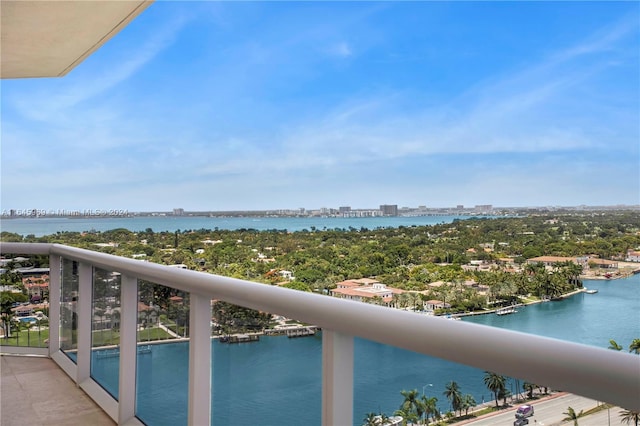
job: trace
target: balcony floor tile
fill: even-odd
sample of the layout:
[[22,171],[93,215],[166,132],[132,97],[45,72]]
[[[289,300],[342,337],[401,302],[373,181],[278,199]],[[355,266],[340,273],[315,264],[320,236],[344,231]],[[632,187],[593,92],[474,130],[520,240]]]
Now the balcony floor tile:
[[41,357],[6,356],[0,356],[0,369],[2,377],[0,392],[0,422],[3,426],[24,425],[71,426],[78,425],[113,426],[115,422],[103,411],[50,359]]

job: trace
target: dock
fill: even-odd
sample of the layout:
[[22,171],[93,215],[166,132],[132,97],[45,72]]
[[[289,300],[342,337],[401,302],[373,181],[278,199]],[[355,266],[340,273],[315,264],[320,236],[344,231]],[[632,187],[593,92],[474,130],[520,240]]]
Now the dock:
[[299,337],[312,336],[316,334],[316,328],[314,327],[302,327],[304,328],[289,329],[286,333],[287,337],[292,338]]
[[237,334],[235,335],[221,336],[219,339],[221,343],[241,343],[254,342],[259,341],[259,334]]
[[514,313],[515,313],[518,311],[512,306],[508,307],[502,308],[496,310],[496,314],[501,316],[502,315],[506,315]]
[[292,326],[288,327],[283,327],[264,330],[264,335],[285,335],[290,338],[312,336],[317,333],[318,327],[316,326]]

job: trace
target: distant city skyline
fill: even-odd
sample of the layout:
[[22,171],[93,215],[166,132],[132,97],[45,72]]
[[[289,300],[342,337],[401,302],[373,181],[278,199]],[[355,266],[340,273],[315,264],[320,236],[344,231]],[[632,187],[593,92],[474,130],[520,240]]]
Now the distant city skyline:
[[492,215],[519,214],[528,211],[534,212],[543,211],[608,211],[617,210],[624,211],[635,210],[640,211],[640,204],[634,205],[627,205],[589,206],[585,205],[571,206],[496,206],[484,204],[471,206],[458,205],[454,206],[412,206],[380,205],[379,208],[373,207],[329,206],[306,208],[308,207],[241,210],[186,210],[182,208],[176,208],[168,210],[149,210],[139,211],[124,209],[111,209],[107,210],[97,209],[45,209],[41,208],[21,209],[1,209],[0,217],[6,219],[57,217],[83,217],[92,218],[146,216],[160,215],[167,216],[309,216],[344,217],[356,217],[440,215],[444,214],[455,215],[483,214]]
[[640,3],[628,2],[155,2],[128,26],[66,76],[55,79],[1,80],[1,209],[166,211],[241,211],[351,206],[366,209],[387,205],[449,208],[490,204],[498,207],[639,205],[640,199],[640,53],[638,48]]

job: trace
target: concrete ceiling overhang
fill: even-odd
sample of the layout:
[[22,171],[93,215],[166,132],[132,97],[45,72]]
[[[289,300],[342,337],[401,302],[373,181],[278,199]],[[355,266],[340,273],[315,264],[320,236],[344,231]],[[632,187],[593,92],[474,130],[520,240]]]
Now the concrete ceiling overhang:
[[1,36],[0,41],[0,75],[1,79],[14,78],[53,77],[64,76],[121,30],[150,5],[153,1],[142,0],[138,1],[116,0],[97,1],[15,0],[1,0],[0,5]]

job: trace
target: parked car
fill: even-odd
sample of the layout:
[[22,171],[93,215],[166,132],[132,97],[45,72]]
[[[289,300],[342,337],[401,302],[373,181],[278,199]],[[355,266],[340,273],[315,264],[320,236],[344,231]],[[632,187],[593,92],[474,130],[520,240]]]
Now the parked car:
[[515,414],[516,418],[524,418],[529,417],[534,415],[534,407],[531,405],[523,405],[518,408],[518,409]]
[[528,425],[529,423],[529,422],[528,418],[522,417],[521,418],[517,418],[514,422],[514,426],[519,426]]

